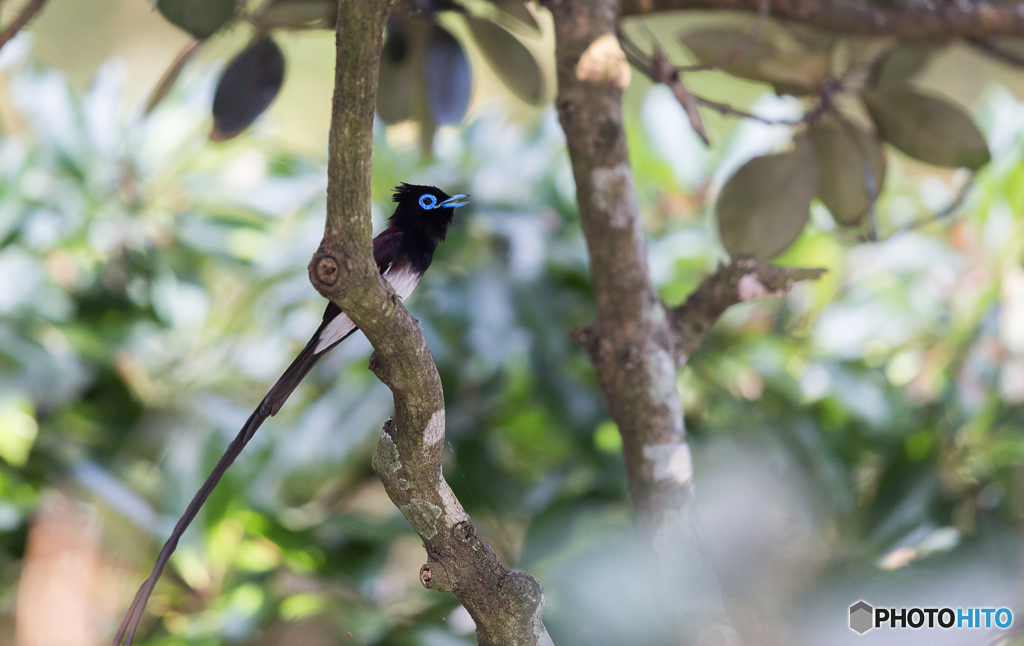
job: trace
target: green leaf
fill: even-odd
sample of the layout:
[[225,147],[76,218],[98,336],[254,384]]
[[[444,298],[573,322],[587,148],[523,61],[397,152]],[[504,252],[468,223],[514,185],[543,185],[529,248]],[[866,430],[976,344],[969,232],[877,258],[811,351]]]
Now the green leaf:
[[818,173],[818,195],[838,223],[845,226],[856,226],[862,221],[879,193],[884,182],[886,167],[884,149],[876,138],[845,119],[828,115],[817,122],[809,131],[814,147]]
[[467,16],[467,23],[476,43],[492,68],[505,85],[522,100],[535,105],[543,99],[545,92],[545,81],[543,71],[534,56],[517,38],[504,28],[488,20]]
[[927,65],[935,51],[934,47],[915,45],[906,45],[899,48],[880,59],[873,67],[871,74],[875,87],[888,87],[902,85],[921,71]]
[[810,204],[817,188],[817,175],[812,144],[807,136],[798,136],[794,141],[794,149],[786,152],[756,157],[745,163],[723,186],[717,205],[717,220],[720,237],[725,248],[731,256],[750,255],[760,259],[768,259],[780,253],[798,237],[808,220]]
[[157,0],[157,8],[168,21],[199,39],[205,39],[227,24],[235,14],[239,3],[235,0]]
[[948,167],[964,167],[977,171],[991,160],[987,144],[968,113],[961,108],[945,100],[920,93],[906,85],[875,90],[863,90],[861,95],[882,140],[890,143],[909,156],[934,165]]
[[[719,65],[722,70],[742,78],[779,85],[790,93],[810,93],[819,89],[829,75],[829,59],[826,51],[814,49],[807,43],[797,39],[783,30],[766,28],[754,43],[748,43],[750,29],[722,27],[687,33],[680,36],[682,42],[704,65]],[[740,55],[734,55],[739,47]]]
[[265,27],[293,28],[333,28],[337,20],[338,2],[333,0],[273,0],[262,8],[258,15],[258,24]]

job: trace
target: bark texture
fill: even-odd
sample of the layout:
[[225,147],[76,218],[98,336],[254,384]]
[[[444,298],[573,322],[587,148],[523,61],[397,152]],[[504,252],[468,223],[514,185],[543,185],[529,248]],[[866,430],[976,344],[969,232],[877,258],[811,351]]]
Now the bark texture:
[[663,304],[648,275],[645,241],[622,122],[621,96],[630,79],[630,67],[615,35],[619,6],[615,0],[583,2],[552,0],[546,3],[554,17],[558,82],[557,109],[566,137],[576,183],[578,205],[589,252],[596,305],[595,324],[574,333],[594,361],[607,408],[622,434],[628,479],[638,522],[660,565],[661,586],[679,600],[670,630],[680,643],[718,646],[740,643],[725,614],[715,575],[703,553],[693,496],[692,464],[676,382],[676,371],[727,307],[744,300],[786,292],[794,281],[818,276],[819,270],[780,269],[752,260],[741,260],[712,274],[681,307],[670,309]]
[[483,645],[543,645],[552,643],[541,619],[543,597],[540,584],[533,576],[508,569],[478,534],[472,522],[441,475],[441,458],[445,426],[444,400],[439,376],[419,327],[390,286],[380,276],[372,257],[370,207],[370,173],[377,74],[385,21],[395,1],[340,0],[337,27],[337,61],[329,146],[327,218],[323,240],[309,266],[310,279],[319,292],[340,306],[365,334],[375,349],[370,368],[394,392],[395,414],[385,425],[373,458],[373,468],[382,480],[389,496],[423,540],[428,559],[421,572],[421,582],[428,588],[455,593],[476,623],[478,642]]
[[[965,0],[953,2],[912,1],[888,3],[859,0],[772,0],[770,10],[772,16],[804,23],[837,34],[869,36],[893,36],[903,40],[943,41],[959,38],[984,38],[1024,35],[1024,4],[1015,2],[997,2]],[[674,10],[725,10],[758,11],[762,0],[622,0],[622,16],[635,16]]]
[[595,324],[578,335],[594,361],[607,407],[622,435],[628,477],[638,523],[683,601],[671,631],[679,635],[680,643],[735,644],[739,642],[725,616],[715,576],[701,549],[693,500],[692,466],[684,429],[682,409],[676,386],[675,338],[668,309],[663,305],[648,275],[645,242],[622,122],[621,96],[630,79],[630,67],[615,35],[619,4],[614,0],[583,1],[553,0],[547,3],[554,17],[558,82],[557,109],[566,137],[576,183],[578,207],[589,251],[596,304]]

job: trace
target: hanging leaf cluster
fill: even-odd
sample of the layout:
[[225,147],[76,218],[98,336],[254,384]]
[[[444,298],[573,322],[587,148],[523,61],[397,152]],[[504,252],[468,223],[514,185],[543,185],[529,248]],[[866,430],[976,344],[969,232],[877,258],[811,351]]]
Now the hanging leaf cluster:
[[[422,123],[430,134],[436,125],[458,123],[466,116],[473,84],[473,74],[464,45],[442,23],[450,25],[444,14],[462,15],[467,33],[497,76],[519,99],[537,106],[546,99],[547,83],[543,70],[527,42],[540,40],[540,26],[529,0],[499,0],[473,5],[475,13],[451,0],[422,1],[406,0],[397,7],[389,20],[379,76],[378,113],[387,124],[413,119]],[[243,15],[257,30],[254,39],[227,64],[218,82],[212,108],[214,124],[210,139],[227,140],[241,133],[270,107],[285,79],[285,57],[272,35],[281,30],[333,29],[337,19],[337,0],[268,0],[251,12],[244,12],[245,0],[157,0],[156,7],[166,19],[196,39],[173,63],[153,91],[146,110],[152,110],[167,95],[182,70],[202,44],[213,35],[232,26]]]
[[[792,150],[753,158],[738,169],[722,188],[716,211],[720,237],[730,256],[750,255],[767,260],[784,250],[798,237],[809,219],[811,203],[816,196],[842,227],[862,227],[884,185],[886,169],[885,142],[910,157],[932,165],[976,171],[991,161],[986,141],[965,109],[946,99],[918,90],[911,81],[927,64],[935,49],[909,45],[888,49],[866,64],[851,56],[845,70],[838,72],[835,37],[767,22],[753,29],[722,27],[681,34],[680,39],[706,69],[720,69],[735,76],[772,85],[777,93],[802,97],[809,103],[806,115],[797,125]],[[858,97],[863,118],[843,112],[850,106],[835,100],[842,93]]]

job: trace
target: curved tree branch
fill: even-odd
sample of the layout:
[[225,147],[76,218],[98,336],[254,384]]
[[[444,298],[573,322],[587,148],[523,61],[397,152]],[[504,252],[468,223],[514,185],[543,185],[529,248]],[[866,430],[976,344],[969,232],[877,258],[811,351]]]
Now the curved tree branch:
[[0,32],[0,49],[8,42],[23,28],[32,20],[45,4],[46,0],[28,0],[28,1],[17,16]]
[[675,350],[680,364],[701,345],[704,338],[726,309],[738,303],[764,297],[785,295],[795,282],[818,279],[826,270],[817,268],[800,268],[778,267],[752,259],[741,259],[727,265],[721,264],[716,272],[705,278],[684,303],[670,311],[670,321],[676,336]]
[[[987,0],[954,2],[902,2],[893,4],[860,0],[773,0],[770,10],[772,16],[799,22],[838,34],[870,36],[894,36],[902,40],[939,41],[961,38],[989,38],[999,36],[1024,35],[1024,2],[992,2]],[[622,0],[622,16],[640,16],[657,12],[692,9],[758,11],[761,0]]]
[[327,218],[323,240],[309,266],[311,281],[318,291],[341,307],[365,334],[375,349],[370,366],[394,394],[395,416],[385,425],[372,462],[388,494],[423,540],[429,560],[421,572],[421,582],[428,588],[454,592],[475,621],[480,645],[516,644],[539,645],[552,643],[541,620],[542,598],[540,582],[528,574],[509,570],[482,539],[440,472],[445,423],[444,399],[439,376],[419,327],[390,286],[380,276],[372,257],[370,207],[370,170],[377,75],[385,22],[395,0],[340,0],[337,24],[337,61],[329,145]]

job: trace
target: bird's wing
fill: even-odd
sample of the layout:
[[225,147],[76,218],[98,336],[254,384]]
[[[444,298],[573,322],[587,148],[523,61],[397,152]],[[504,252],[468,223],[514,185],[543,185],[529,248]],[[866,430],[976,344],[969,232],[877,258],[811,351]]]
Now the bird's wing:
[[391,285],[400,298],[405,299],[415,290],[422,276],[422,272],[416,272],[407,259],[398,257],[398,251],[402,241],[403,233],[396,227],[390,227],[374,238],[374,256],[381,274]]
[[397,226],[390,226],[373,239],[373,254],[381,275],[385,276],[397,256],[403,237],[402,231]]
[[[403,299],[409,295],[415,287],[418,280],[409,287],[407,278],[399,288],[390,276],[403,234],[397,227],[389,227],[373,238],[373,252],[380,274],[391,282],[394,288]],[[324,315],[324,322],[313,337],[316,341],[312,351],[318,355],[322,355],[356,331],[356,325],[333,303],[329,303]],[[403,288],[408,293],[402,293]]]

